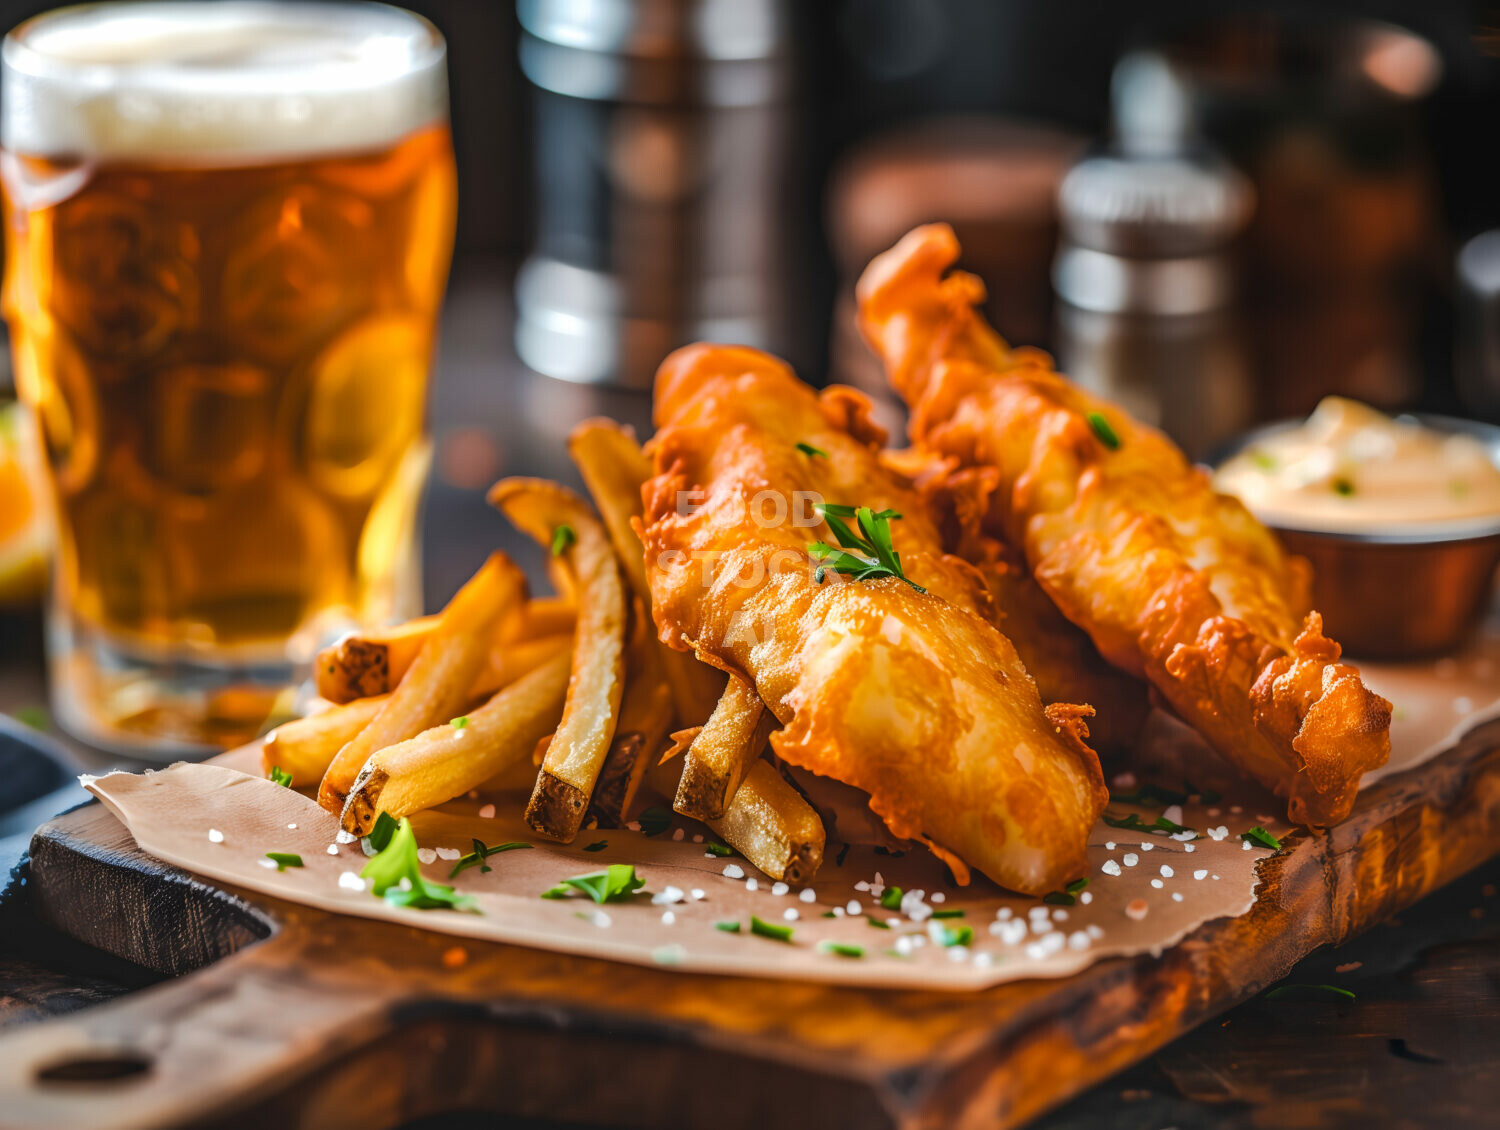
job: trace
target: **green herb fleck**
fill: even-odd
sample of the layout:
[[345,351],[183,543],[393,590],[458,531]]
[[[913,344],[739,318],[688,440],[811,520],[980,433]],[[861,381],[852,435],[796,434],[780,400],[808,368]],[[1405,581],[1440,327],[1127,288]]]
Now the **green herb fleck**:
[[1067,893],[1076,895],[1085,889],[1089,884],[1089,879],[1086,877],[1082,877],[1067,884],[1064,889]]
[[576,533],[569,524],[561,524],[554,529],[550,547],[551,555],[555,557],[564,554],[577,540]]
[[846,841],[840,849],[835,859],[836,866],[842,867],[850,849],[851,845]]
[[459,716],[450,720],[450,726],[456,729],[461,730],[467,727],[469,720],[467,716]]
[[583,850],[590,853],[602,851],[608,846],[607,840],[600,840],[592,843],[584,847]]
[[599,904],[615,901],[624,901],[645,886],[645,880],[637,875],[633,864],[614,864],[603,870],[565,878],[558,885],[543,893],[541,897],[554,899],[568,897],[573,889],[586,894]]
[[734,849],[725,844],[714,841],[709,841],[703,845],[707,854],[722,858],[733,856],[735,854]]
[[402,818],[390,835],[387,845],[369,860],[360,875],[371,880],[373,894],[386,898],[388,905],[418,909],[477,910],[477,902],[472,895],[459,895],[452,887],[427,881],[422,876],[417,854],[418,844],[408,818]]
[[1310,1000],[1334,998],[1352,1000],[1356,999],[1355,993],[1342,987],[1325,984],[1285,984],[1272,989],[1264,994],[1265,999],[1272,1000],[1286,999],[1299,1000]]
[[714,922],[715,929],[724,932],[737,934],[741,932],[741,923],[737,920],[723,920]]
[[1275,470],[1279,464],[1277,459],[1272,455],[1262,450],[1253,450],[1248,453],[1251,461],[1257,468],[1267,471]]
[[640,815],[638,821],[642,832],[648,837],[655,836],[666,830],[673,818],[672,810],[658,806],[646,808]]
[[1282,842],[1261,826],[1255,826],[1240,835],[1240,839],[1274,850],[1280,850]]
[[1121,445],[1121,441],[1104,415],[1099,412],[1090,412],[1087,416],[1087,420],[1096,436],[1105,447],[1111,450],[1118,450]]
[[1332,480],[1331,485],[1334,492],[1339,495],[1345,497],[1352,496],[1355,492],[1355,487],[1353,481],[1346,477],[1341,476]]
[[934,910],[930,916],[934,919],[952,919],[965,917],[966,911],[962,909],[942,909],[938,910]]
[[[820,563],[815,571],[815,581],[822,583],[828,569],[843,574],[855,580],[872,580],[887,577],[899,578],[921,594],[927,591],[906,577],[898,554],[894,549],[889,521],[901,519],[900,513],[889,509],[876,512],[867,507],[854,507],[819,502],[813,507],[833,532],[841,548],[834,548],[821,541],[809,546],[809,554]],[[854,518],[861,533],[856,534],[847,524],[846,518]]]
[[389,844],[398,827],[398,821],[387,812],[380,812],[377,817],[376,821],[366,838],[371,849],[376,852],[384,850]]
[[883,920],[879,920],[873,917],[867,917],[866,921],[869,926],[880,929],[888,930],[891,928],[889,924]]
[[1106,812],[1102,818],[1108,826],[1148,833],[1162,832],[1174,834],[1193,830],[1162,817],[1157,817],[1150,823],[1146,823],[1135,812],[1122,817],[1114,817]]
[[826,911],[820,917],[827,918],[836,918],[840,916],[836,914],[832,910]]
[[291,787],[293,780],[292,774],[284,770],[279,766],[272,766],[268,775],[269,780],[278,785],[284,787]]
[[289,867],[300,868],[305,865],[299,853],[267,852],[266,858],[276,863],[277,872],[285,871]]
[[889,886],[884,889],[879,901],[880,905],[887,910],[900,911],[904,890],[898,886]]
[[1043,898],[1043,902],[1051,905],[1072,906],[1076,904],[1076,899],[1074,895],[1066,892],[1049,892]]
[[971,944],[973,940],[973,928],[967,924],[954,927],[942,927],[937,931],[933,931],[937,936],[935,940],[944,947],[961,946],[966,946]]
[[816,457],[827,458],[829,453],[811,444],[803,442],[799,442],[795,445],[797,450],[810,457]]
[[790,942],[794,932],[792,927],[765,922],[758,917],[751,915],[751,933],[760,936],[783,942]]
[[854,944],[840,943],[828,940],[824,940],[818,944],[817,948],[821,952],[847,958],[863,958],[865,954],[864,947]]
[[459,859],[450,872],[449,879],[453,878],[466,869],[478,866],[482,874],[493,870],[486,861],[489,856],[512,850],[532,848],[532,844],[522,841],[510,842],[489,847],[481,840],[476,838],[471,840],[473,850]]

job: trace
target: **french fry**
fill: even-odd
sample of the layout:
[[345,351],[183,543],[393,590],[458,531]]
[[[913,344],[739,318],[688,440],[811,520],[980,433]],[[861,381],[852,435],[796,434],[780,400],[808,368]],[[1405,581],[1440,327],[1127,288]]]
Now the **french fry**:
[[753,764],[723,818],[705,823],[765,874],[795,886],[811,882],[821,865],[826,835],[819,815],[767,760],[759,759]]
[[[527,824],[541,836],[570,843],[580,828],[615,731],[624,683],[625,602],[619,567],[604,528],[583,499],[555,483],[532,479],[509,479],[496,484],[488,497],[518,528],[553,551],[573,580],[578,607],[571,677],[562,717],[549,745],[526,815]],[[558,534],[566,526],[571,536]]]
[[337,704],[384,694],[398,683],[438,624],[438,616],[417,618],[392,627],[349,634],[319,651],[314,664],[315,686],[320,697]]
[[673,806],[679,814],[704,821],[720,819],[725,815],[737,790],[764,748],[775,720],[752,685],[732,676],[723,694],[708,721],[692,740],[685,753],[683,768]]
[[567,689],[572,658],[561,652],[466,714],[462,726],[443,724],[372,753],[354,783],[340,818],[344,830],[359,835],[367,834],[382,811],[399,818],[460,796],[520,761],[526,760],[537,740],[558,723]]
[[[569,434],[568,449],[603,519],[632,589],[649,611],[652,599],[647,578],[643,547],[631,523],[642,514],[641,488],[652,473],[651,465],[630,431],[611,420],[599,418],[584,421]],[[710,716],[724,688],[724,675],[690,655],[662,645],[663,662],[679,720],[684,725],[700,724]]]
[[624,823],[646,771],[662,746],[672,722],[674,710],[669,686],[665,680],[659,645],[649,632],[649,621],[636,620],[637,627],[627,654],[628,675],[615,735],[596,784],[588,814],[600,826],[618,826]]
[[365,728],[384,705],[388,696],[357,699],[278,726],[265,737],[262,750],[263,769],[268,776],[273,766],[291,774],[293,787],[302,787],[319,783],[339,750]]
[[320,784],[318,801],[325,809],[341,813],[351,785],[373,752],[411,737],[460,713],[468,702],[470,691],[486,662],[498,622],[525,595],[525,577],[507,556],[496,552],[460,590],[441,614],[439,626],[428,638],[403,679],[365,729],[348,742],[334,758]]
[[[769,876],[794,884],[810,883],[822,863],[826,832],[817,811],[785,780],[771,763],[763,758],[753,763],[723,818],[703,822],[724,841]],[[668,757],[648,770],[647,783],[664,796],[671,796],[677,786],[677,768]]]
[[[318,695],[336,704],[389,693],[400,682],[426,640],[437,630],[440,616],[426,616],[388,628],[352,633],[319,651],[313,668]],[[549,637],[571,635],[575,618],[571,602],[551,597],[524,601],[505,617],[490,658],[496,673],[503,670],[507,655],[517,645]]]

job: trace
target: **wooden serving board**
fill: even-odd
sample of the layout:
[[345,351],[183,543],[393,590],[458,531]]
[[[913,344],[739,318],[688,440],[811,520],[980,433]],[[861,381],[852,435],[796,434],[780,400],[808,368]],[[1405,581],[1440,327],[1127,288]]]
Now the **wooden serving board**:
[[1001,1127],[1021,1124],[1274,982],[1313,948],[1343,942],[1500,851],[1500,718],[1475,727],[1455,748],[1363,792],[1352,818],[1323,836],[1299,834],[1261,867],[1262,889],[1249,914],[1210,922],[1160,956],[1105,960],[1065,980],[1015,982],[972,993],[879,990],[681,973],[464,939],[464,964],[444,963],[459,938],[337,915],[202,881],[141,854],[120,822],[95,803],[39,828],[31,847],[30,899],[38,916],[75,938],[177,979],[69,1017],[16,1028],[0,1037],[0,1126],[108,1128],[216,1125],[380,1128],[443,1111],[472,1108],[563,1123],[642,1127]]

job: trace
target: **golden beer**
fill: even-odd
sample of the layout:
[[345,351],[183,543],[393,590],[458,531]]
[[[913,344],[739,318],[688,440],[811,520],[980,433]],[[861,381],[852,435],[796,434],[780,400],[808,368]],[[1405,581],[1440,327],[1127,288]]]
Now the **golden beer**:
[[297,662],[338,629],[414,614],[418,600],[414,531],[429,452],[423,424],[436,321],[449,265],[456,194],[440,36],[417,16],[377,6],[247,5],[109,5],[58,12],[18,27],[4,45],[5,114],[0,135],[7,222],[4,312],[11,329],[19,394],[36,414],[51,476],[59,540],[49,630],[56,706],[65,725],[98,742],[131,745],[132,734],[192,745],[244,740],[264,723]]

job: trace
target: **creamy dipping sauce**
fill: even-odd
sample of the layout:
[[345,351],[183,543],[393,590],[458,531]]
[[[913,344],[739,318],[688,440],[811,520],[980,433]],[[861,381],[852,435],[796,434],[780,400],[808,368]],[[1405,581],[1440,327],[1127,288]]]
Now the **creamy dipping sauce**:
[[1239,497],[1256,516],[1268,524],[1284,528],[1340,532],[1395,533],[1420,527],[1478,525],[1500,518],[1500,470],[1490,449],[1474,435],[1443,433],[1409,420],[1396,420],[1357,401],[1328,396],[1303,424],[1268,435],[1224,463],[1215,474],[1216,489]]

